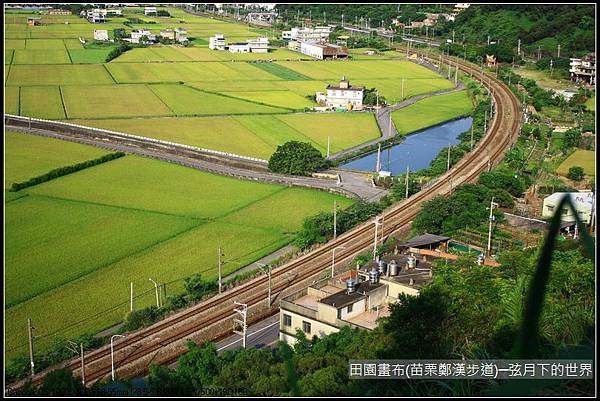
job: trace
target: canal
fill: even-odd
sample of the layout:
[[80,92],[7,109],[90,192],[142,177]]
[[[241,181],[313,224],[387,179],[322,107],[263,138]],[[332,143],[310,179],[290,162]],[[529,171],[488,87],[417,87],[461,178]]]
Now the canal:
[[[472,118],[468,117],[448,122],[410,134],[400,143],[381,151],[381,169],[391,171],[393,176],[404,173],[408,165],[410,171],[414,172],[429,167],[430,162],[434,159],[443,148],[460,143],[458,136],[471,128]],[[377,158],[377,151],[339,166],[340,168],[357,171],[374,172],[376,168]]]

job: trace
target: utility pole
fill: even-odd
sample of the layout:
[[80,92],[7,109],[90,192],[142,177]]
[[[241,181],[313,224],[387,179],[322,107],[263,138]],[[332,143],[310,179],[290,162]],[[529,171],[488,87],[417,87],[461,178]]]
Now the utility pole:
[[30,359],[31,375],[33,379],[33,377],[35,373],[34,366],[35,366],[34,362],[33,345],[33,341],[34,337],[32,333],[32,332],[35,328],[33,327],[31,323],[31,319],[28,318],[28,329],[29,349]]
[[[402,78],[401,91],[401,97],[403,101],[404,99],[404,84],[405,80],[406,79]],[[391,119],[391,115],[390,113],[390,117]]]
[[[392,134],[392,122],[391,111],[389,114],[389,122],[388,131],[390,135],[391,138]],[[389,157],[389,153],[388,151],[388,155]],[[388,160],[389,162],[389,158],[388,156]]]
[[341,22],[343,28],[344,26],[344,15],[342,12],[341,16],[342,24]]
[[110,345],[111,353],[111,374],[112,380],[113,382],[116,378],[116,374],[114,364],[114,346],[113,344],[114,338],[119,337],[125,338],[124,337],[126,336],[122,335],[116,334],[111,337]]
[[552,77],[553,69],[553,61],[551,58],[550,63],[550,77]]
[[130,282],[130,312],[133,311],[133,282]]
[[81,370],[82,384],[85,385],[85,367],[84,352],[83,343],[80,344],[81,360]]
[[[234,319],[234,333],[242,335],[243,346],[244,350],[246,348],[247,328],[247,311],[248,307],[247,304],[243,304],[236,301],[234,301],[234,304],[240,306],[241,309],[234,308],[234,312],[238,313],[241,317],[241,320],[237,319]],[[235,329],[235,323],[241,324],[242,330],[241,332]]]
[[376,173],[379,173],[381,167],[380,163],[381,149],[381,144],[379,144],[378,149],[377,157],[376,168]]
[[484,120],[484,132],[483,130],[484,135],[486,134],[487,130],[487,110],[485,111]]
[[560,44],[558,44],[557,57],[558,58],[560,58],[560,46],[561,48]]
[[338,249],[346,249],[346,247],[342,246],[337,246],[339,247],[335,247],[332,252],[332,257],[331,274],[331,278],[333,278],[335,273],[334,274],[335,258],[335,251]]
[[487,38],[487,44],[489,47],[490,43],[490,35],[488,35]]
[[459,67],[458,69],[458,64],[456,64],[455,78],[454,81],[455,85],[457,85],[457,79],[458,73]]
[[377,241],[378,237],[378,228],[381,223],[379,221],[379,216],[376,216],[374,221],[375,227],[374,245],[373,250],[373,260],[377,259],[376,258]]
[[541,56],[541,46],[538,46],[538,60],[540,60]]
[[494,197],[492,197],[490,205],[489,225],[488,238],[487,251],[487,255],[490,259],[491,257],[491,244],[492,228],[492,224],[495,219],[493,215],[493,209],[494,207],[498,207],[498,204],[494,203]]
[[517,55],[520,56],[521,50],[520,52],[521,45],[521,41],[522,40],[518,39],[518,44]]
[[268,279],[268,305],[270,308],[271,304],[271,269],[270,265],[265,264],[260,262],[257,262],[256,264],[263,269],[266,268]]
[[154,284],[155,288],[156,296],[157,307],[160,308],[160,301],[159,294],[158,283],[156,282],[151,278],[149,278],[149,282],[150,281]]
[[447,164],[447,172],[450,168],[450,157],[451,147],[450,142],[448,147]]
[[409,165],[407,164],[406,170],[406,174],[405,191],[405,199],[408,199],[409,193]]
[[335,240],[337,237],[337,207],[336,200],[334,200],[333,217],[333,239]]
[[222,262],[221,257],[225,255],[223,255],[221,247],[218,247],[218,282],[219,294],[221,294],[222,290]]

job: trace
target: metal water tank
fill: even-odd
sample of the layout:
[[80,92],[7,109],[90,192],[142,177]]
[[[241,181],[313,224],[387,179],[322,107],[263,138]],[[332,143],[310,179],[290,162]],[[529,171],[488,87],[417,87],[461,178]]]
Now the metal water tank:
[[408,269],[414,269],[416,266],[417,260],[415,256],[414,255],[410,255],[408,258],[407,265],[408,263]]
[[378,264],[378,268],[380,276],[383,275],[387,274],[387,263],[382,259],[380,259]]
[[348,279],[346,283],[347,289],[347,291],[349,294],[354,292],[355,290],[355,284],[354,280],[350,279]]
[[395,260],[392,260],[388,265],[388,272],[390,276],[397,276],[398,274],[398,266]]
[[379,277],[379,273],[377,269],[373,268],[369,271],[369,279],[371,284],[377,284],[378,282]]
[[477,260],[477,264],[479,265],[482,265],[484,262],[484,254],[482,253],[478,256]]

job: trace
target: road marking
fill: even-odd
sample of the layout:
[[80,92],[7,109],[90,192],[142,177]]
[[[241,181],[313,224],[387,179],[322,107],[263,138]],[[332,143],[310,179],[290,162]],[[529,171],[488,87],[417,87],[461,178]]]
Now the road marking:
[[[248,337],[250,337],[252,335],[256,334],[269,328],[280,323],[277,321],[256,331],[252,333],[248,334],[247,338]],[[219,351],[220,351],[231,346],[232,345],[241,341],[242,341],[242,338],[238,339],[233,342],[222,347],[216,350]]]

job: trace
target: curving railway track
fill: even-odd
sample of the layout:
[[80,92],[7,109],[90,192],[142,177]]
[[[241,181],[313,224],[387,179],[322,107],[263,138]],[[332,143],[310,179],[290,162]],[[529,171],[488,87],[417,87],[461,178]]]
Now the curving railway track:
[[[232,333],[234,301],[246,303],[248,307],[248,322],[255,321],[278,312],[277,300],[323,276],[324,270],[330,268],[332,250],[342,245],[346,248],[336,251],[336,265],[340,265],[373,246],[375,225],[371,221],[365,223],[312,251],[272,271],[272,304],[267,306],[268,281],[266,276],[262,276],[171,316],[149,327],[131,334],[114,344],[114,360],[118,377],[122,379],[132,378],[146,373],[151,363],[162,364],[174,361],[187,350],[186,345],[187,339],[198,342],[213,341]],[[487,133],[473,150],[451,169],[417,194],[384,210],[383,227],[380,231],[382,239],[399,230],[409,227],[424,202],[438,195],[448,194],[457,186],[463,183],[476,181],[480,173],[501,161],[505,152],[516,140],[520,131],[521,117],[518,101],[512,92],[499,80],[482,72],[476,67],[451,59],[452,64],[457,65],[464,72],[485,84],[492,93],[495,112]],[[106,345],[85,355],[85,384],[89,385],[110,378],[111,372],[111,359],[110,346]],[[81,363],[78,357],[36,374],[32,380],[34,385],[40,384],[49,370],[64,367],[72,370],[80,377]],[[434,63],[440,60],[418,54],[426,61]],[[25,384],[24,379],[8,389],[16,389]],[[442,61],[449,62],[445,56]]]

